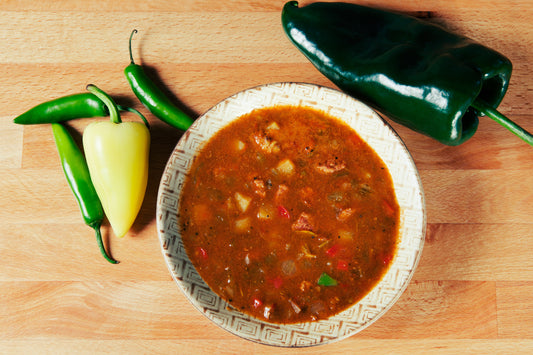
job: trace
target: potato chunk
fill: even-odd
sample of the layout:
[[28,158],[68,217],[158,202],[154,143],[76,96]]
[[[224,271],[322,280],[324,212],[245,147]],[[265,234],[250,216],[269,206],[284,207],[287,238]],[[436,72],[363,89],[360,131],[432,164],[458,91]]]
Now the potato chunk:
[[267,129],[268,131],[273,130],[279,130],[280,128],[278,124],[276,124],[278,123],[274,121],[270,123],[267,127]]
[[248,208],[251,201],[251,198],[242,194],[238,192],[234,195],[238,207],[241,212],[246,212],[246,211]]
[[295,166],[293,162],[289,159],[284,159],[277,165],[276,170],[280,173],[284,175],[291,175],[293,174],[295,170]]
[[243,151],[245,148],[246,147],[244,142],[240,140],[236,140],[234,144],[235,144],[235,149],[238,151]]
[[261,206],[260,206],[257,214],[257,218],[261,220],[268,220],[272,219],[275,213],[275,211],[273,207],[269,205],[263,205]]
[[251,223],[251,221],[250,217],[245,217],[235,221],[235,231],[239,233],[244,233],[248,231],[250,227]]

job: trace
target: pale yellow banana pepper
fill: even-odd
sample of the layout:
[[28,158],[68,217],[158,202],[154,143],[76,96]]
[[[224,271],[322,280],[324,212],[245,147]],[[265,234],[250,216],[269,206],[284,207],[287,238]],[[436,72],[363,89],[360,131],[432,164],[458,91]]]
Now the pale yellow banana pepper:
[[92,182],[100,199],[107,218],[115,235],[122,238],[131,228],[140,210],[146,190],[148,178],[150,135],[147,123],[133,122],[122,122],[116,105],[109,96],[93,85],[89,85],[88,90],[99,97],[109,108],[111,120],[91,123],[86,128],[83,134],[83,145]]

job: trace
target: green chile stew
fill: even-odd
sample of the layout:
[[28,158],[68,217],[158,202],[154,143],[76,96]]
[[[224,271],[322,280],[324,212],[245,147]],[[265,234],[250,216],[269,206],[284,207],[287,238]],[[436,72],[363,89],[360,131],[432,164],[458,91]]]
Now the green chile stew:
[[182,241],[192,263],[210,288],[233,307],[254,317],[273,323],[291,323],[313,321],[327,318],[344,310],[363,298],[379,281],[392,263],[398,243],[399,209],[388,169],[375,152],[344,122],[311,108],[287,106],[280,106],[255,110],[224,127],[207,142],[192,165],[182,190],[179,214]]

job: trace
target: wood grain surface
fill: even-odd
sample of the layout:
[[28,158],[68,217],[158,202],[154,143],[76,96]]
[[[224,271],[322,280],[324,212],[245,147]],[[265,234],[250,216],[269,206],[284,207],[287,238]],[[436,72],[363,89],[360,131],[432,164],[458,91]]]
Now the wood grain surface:
[[[128,62],[128,38],[133,27],[140,31],[133,40],[134,56],[177,103],[195,117],[229,95],[254,85],[282,81],[302,81],[333,87],[288,41],[279,22],[283,1],[240,0],[72,1],[4,0],[0,2],[0,108],[0,340],[0,354],[92,354],[96,353],[169,354],[300,353],[489,354],[533,354],[533,148],[487,118],[482,118],[476,136],[459,147],[447,147],[391,122],[412,154],[420,173],[426,196],[428,219],[426,241],[420,264],[409,287],[391,310],[369,328],[341,342],[304,349],[281,349],[248,342],[221,329],[196,310],[178,290],[163,260],[156,230],[155,211],[159,180],[169,156],[182,133],[151,116],[133,95],[122,72]],[[49,125],[19,126],[12,123],[14,117],[37,104],[70,93],[84,92],[88,83],[94,83],[124,103],[143,111],[152,124],[151,168],[146,197],[133,229],[123,239],[114,238],[106,221],[103,228],[105,241],[120,265],[110,265],[100,256],[92,230],[85,226],[62,172]],[[401,0],[353,1],[420,15],[479,41],[509,56],[515,67],[509,89],[499,109],[529,131],[533,131],[533,3],[529,0]],[[78,141],[85,127],[96,119],[80,119],[68,125]]]

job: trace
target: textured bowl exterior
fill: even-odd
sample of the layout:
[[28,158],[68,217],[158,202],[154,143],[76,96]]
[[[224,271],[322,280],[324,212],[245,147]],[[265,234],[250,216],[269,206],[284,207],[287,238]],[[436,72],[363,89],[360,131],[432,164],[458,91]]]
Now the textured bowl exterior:
[[[237,336],[263,344],[287,347],[300,347],[318,345],[340,340],[359,332],[374,322],[393,306],[408,285],[420,258],[424,242],[426,226],[426,217],[424,195],[417,169],[406,147],[391,127],[374,111],[359,101],[337,90],[312,84],[298,83],[274,83],[251,88],[238,93],[220,102],[200,117],[182,137],[170,157],[161,179],[157,203],[157,227],[163,255],[172,276],[181,290],[193,305],[214,323]],[[231,121],[255,109],[278,105],[301,105],[321,110],[348,123],[377,153],[386,164],[392,177],[397,199],[400,206],[400,240],[397,253],[389,270],[378,284],[360,301],[348,309],[328,319],[315,322],[283,325],[269,323],[253,318],[234,309],[214,293],[201,278],[187,256],[181,240],[177,214],[180,202],[180,191],[194,158],[205,143],[216,132]],[[173,296],[169,295],[171,305]]]

